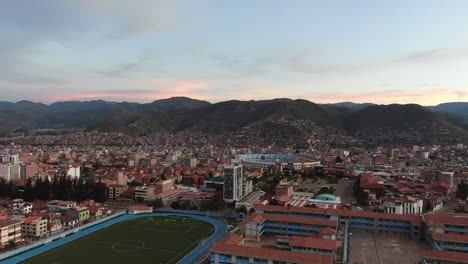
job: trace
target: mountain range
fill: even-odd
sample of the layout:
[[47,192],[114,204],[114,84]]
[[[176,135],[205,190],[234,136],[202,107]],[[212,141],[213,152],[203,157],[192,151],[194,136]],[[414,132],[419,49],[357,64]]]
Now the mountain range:
[[175,97],[144,104],[124,102],[90,101],[85,102],[73,101],[59,102],[49,105],[27,101],[21,101],[16,103],[0,102],[0,132],[4,134],[43,128],[81,128],[102,131],[114,131],[139,134],[161,131],[175,132],[182,131],[195,131],[209,134],[236,133],[245,127],[262,129],[269,132],[277,130],[283,133],[308,133],[309,127],[302,124],[311,124],[318,127],[326,127],[358,137],[378,137],[383,135],[400,138],[409,132],[424,134],[424,139],[445,137],[463,140],[467,138],[467,129],[468,103],[449,103],[428,107],[412,104],[402,105],[394,104],[390,105],[358,104],[348,102],[333,104],[318,104],[305,100],[279,99],[255,101],[244,101],[232,100],[213,104],[208,102],[184,97]]

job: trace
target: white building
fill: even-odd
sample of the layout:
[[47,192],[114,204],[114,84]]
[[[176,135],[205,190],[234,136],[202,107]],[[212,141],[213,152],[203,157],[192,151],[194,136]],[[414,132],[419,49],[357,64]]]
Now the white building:
[[69,176],[73,178],[77,177],[78,178],[80,177],[80,173],[81,167],[82,166],[73,165],[69,166],[67,173],[67,176]]
[[423,200],[419,198],[411,196],[406,196],[408,197],[400,198],[392,198],[384,199],[383,202],[384,211],[389,214],[410,214],[417,215],[422,213],[423,209]]
[[224,201],[231,203],[240,200],[243,196],[243,178],[242,165],[228,165],[224,167],[224,182],[223,193]]
[[12,171],[12,167],[13,167],[11,163],[7,162],[1,162],[0,165],[0,178],[2,178],[6,180],[7,181],[11,180]]
[[17,243],[23,241],[21,227],[22,229],[22,221],[14,220],[0,220],[0,246],[3,247],[9,243],[10,242]]
[[48,220],[46,219],[42,219],[41,217],[37,216],[30,216],[23,221],[22,228],[23,238],[25,238],[31,240],[37,240],[44,237],[48,232]]
[[8,155],[1,157],[1,162],[7,162],[15,164],[18,164],[20,162],[20,158],[19,155],[15,154],[16,155]]

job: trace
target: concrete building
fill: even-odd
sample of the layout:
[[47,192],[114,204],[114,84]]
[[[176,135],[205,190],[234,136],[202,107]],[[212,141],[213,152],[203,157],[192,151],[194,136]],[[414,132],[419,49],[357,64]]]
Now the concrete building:
[[155,192],[154,188],[150,186],[139,186],[135,188],[135,192],[134,195],[135,199],[141,198],[144,199],[150,198],[154,196]]
[[308,264],[312,263],[323,264],[329,264],[333,263],[333,256],[309,253],[287,250],[263,247],[258,247],[250,246],[246,243],[244,238],[238,235],[230,234],[220,241],[213,244],[211,248],[210,263],[213,264],[252,264],[250,263],[259,264]]
[[0,178],[2,178],[6,180],[7,181],[11,180],[12,168],[12,164],[8,162],[1,162],[0,165]]
[[445,183],[449,185],[451,189],[454,185],[454,172],[440,172],[438,175],[438,183]]
[[22,234],[22,221],[16,220],[3,220],[1,221],[0,222],[0,246],[3,247],[7,245],[7,244],[11,242],[16,243],[21,242],[23,241]]
[[243,197],[243,178],[242,165],[228,165],[224,167],[224,180],[223,193],[224,201],[230,203],[235,202],[239,200]]
[[80,174],[81,166],[80,166],[76,164],[72,165],[69,165],[67,172],[67,176],[74,178],[79,178],[80,176]]
[[121,171],[117,171],[115,176],[117,179],[117,184],[120,185],[125,185],[126,187],[128,180],[128,176],[123,173],[125,172]]
[[411,196],[407,196],[400,198],[384,198],[383,203],[384,212],[390,214],[413,214],[417,215],[422,214],[423,210],[423,200],[419,198]]
[[126,191],[128,188],[128,186],[126,185],[113,184],[108,186],[107,185],[107,190],[108,198],[111,199],[118,199],[122,193]]
[[29,241],[32,240],[37,240],[44,237],[48,232],[48,220],[46,219],[42,219],[41,217],[37,216],[31,216],[24,219],[24,220],[22,224],[22,232],[23,238]]
[[248,238],[254,239],[258,241],[262,240],[264,235],[285,236],[319,236],[320,232],[323,228],[330,228],[335,230],[338,224],[337,221],[323,218],[311,218],[302,216],[271,214],[260,214],[254,213],[246,223],[246,231],[245,236]]
[[38,168],[37,164],[33,163],[34,164],[25,164],[21,165],[20,172],[20,179],[25,180],[29,179],[38,174]]
[[86,206],[75,206],[67,211],[67,215],[69,215],[75,218],[76,219],[78,219],[79,223],[83,223],[87,222],[90,216],[90,212],[88,207]]
[[282,216],[302,216],[336,221],[338,225],[343,225],[348,222],[351,229],[357,231],[384,234],[389,233],[396,235],[406,236],[414,240],[420,241],[422,234],[422,221],[421,216],[415,215],[393,214],[380,213],[376,212],[357,211],[341,209],[328,209],[305,207],[294,207],[263,205],[256,205],[256,212],[264,214],[276,214]]

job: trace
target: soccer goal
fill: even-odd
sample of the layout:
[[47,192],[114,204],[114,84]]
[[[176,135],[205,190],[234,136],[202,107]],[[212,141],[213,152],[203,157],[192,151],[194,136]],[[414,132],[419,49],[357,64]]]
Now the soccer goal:
[[176,224],[177,220],[173,219],[165,219],[165,224]]

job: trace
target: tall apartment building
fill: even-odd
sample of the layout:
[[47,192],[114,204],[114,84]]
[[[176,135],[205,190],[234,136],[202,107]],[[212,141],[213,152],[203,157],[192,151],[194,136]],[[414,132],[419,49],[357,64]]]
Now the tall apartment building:
[[123,173],[125,172],[121,171],[117,171],[115,174],[115,178],[117,178],[117,184],[120,185],[127,185],[128,180],[128,176]]
[[27,218],[26,218],[22,224],[22,232],[23,238],[30,240],[37,240],[44,237],[47,234],[48,230],[48,220],[46,219],[42,219],[41,217],[37,216],[31,216]]
[[224,201],[231,203],[240,200],[243,196],[243,178],[242,165],[228,165],[224,167],[224,182],[223,193]]
[[21,165],[20,172],[20,179],[25,180],[29,179],[38,174],[38,168],[37,164],[33,163],[31,164],[25,164]]
[[8,181],[11,179],[11,168],[12,164],[8,162],[1,162],[0,165],[0,178],[2,178]]

